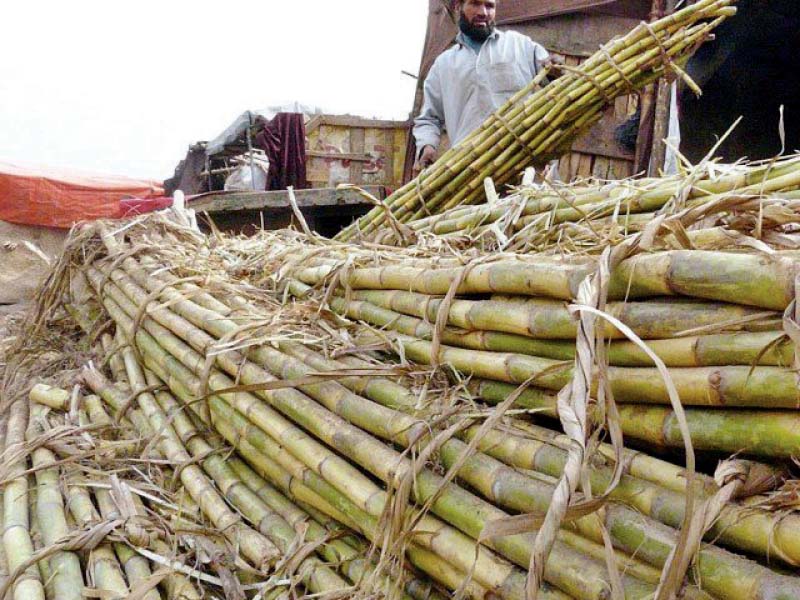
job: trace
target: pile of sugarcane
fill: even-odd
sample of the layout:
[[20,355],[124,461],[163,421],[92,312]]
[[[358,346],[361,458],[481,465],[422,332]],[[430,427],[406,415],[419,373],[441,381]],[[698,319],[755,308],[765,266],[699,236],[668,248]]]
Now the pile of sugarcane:
[[342,241],[359,239],[391,225],[401,233],[403,224],[465,204],[477,204],[485,201],[484,179],[490,175],[498,186],[508,184],[526,168],[534,164],[543,165],[567,151],[575,138],[601,118],[604,110],[616,97],[637,91],[665,74],[682,77],[695,87],[681,67],[718,24],[735,13],[732,0],[701,0],[651,24],[643,23],[625,36],[612,40],[577,69],[560,66],[565,73],[547,85],[542,85],[553,70],[546,69],[487,120],[469,137],[445,153],[437,162],[337,236]]
[[[469,388],[481,399],[496,404],[525,382],[531,383],[517,403],[556,416],[556,395],[572,378],[580,325],[569,311],[569,302],[577,297],[580,285],[596,268],[590,259],[531,255],[490,255],[460,264],[454,259],[407,258],[393,253],[383,262],[378,253],[333,248],[327,255],[311,248],[304,263],[293,266],[284,283],[289,293],[302,298],[317,288],[323,301],[337,313],[375,328],[362,342],[369,345],[382,336],[401,349],[404,357],[420,364],[448,364],[470,379]],[[610,275],[606,312],[625,324],[667,366],[688,419],[695,448],[789,458],[800,449],[800,396],[795,368],[795,346],[785,331],[785,311],[793,305],[799,261],[792,255],[692,250],[669,250],[637,254],[620,262]],[[683,446],[668,388],[650,355],[611,322],[604,324],[611,391],[619,406],[624,435],[662,446]]]
[[[230,587],[224,577],[232,565],[252,578],[254,571],[218,543],[219,533],[209,531],[204,516],[185,491],[171,484],[180,463],[167,463],[158,449],[148,447],[155,431],[137,408],[117,421],[110,416],[108,408],[98,396],[85,394],[78,385],[71,391],[39,383],[10,402],[4,393],[3,434],[2,543],[0,547],[0,589],[3,597],[19,599],[80,599],[84,597],[198,600],[203,597],[196,584],[200,577],[211,590]],[[16,375],[40,378],[47,369],[41,360]],[[70,362],[68,357],[51,350],[44,361]],[[57,372],[57,381],[76,381],[76,371]],[[115,399],[124,398],[131,393],[120,385],[113,390]],[[149,427],[141,436],[132,423]]]
[[[202,598],[300,598],[312,593],[330,598],[354,598],[359,584],[386,597],[443,600],[433,583],[404,570],[391,580],[380,571],[365,539],[314,506],[330,507],[304,490],[289,474],[268,470],[274,479],[269,483],[226,445],[224,439],[203,426],[152,373],[138,362],[136,351],[117,334],[116,340],[104,332],[91,352],[105,365],[101,369],[89,362],[82,370],[47,369],[43,364],[56,358],[70,364],[70,358],[52,350],[23,366],[13,360],[13,383],[3,389],[13,393],[19,380],[52,372],[52,381],[73,386],[71,391],[39,382],[23,396],[16,395],[4,415],[3,543],[0,547],[0,595],[17,599],[76,599],[88,597],[198,600]],[[86,328],[85,316],[74,313]]]
[[[789,474],[777,459],[772,467],[743,459],[724,462],[715,479],[594,438],[582,470],[582,482],[542,559],[538,556],[544,515],[559,503],[559,480],[569,470],[574,440],[554,427],[554,393],[571,378],[568,347],[577,333],[565,307],[594,265],[588,261],[519,256],[460,265],[458,256],[425,257],[423,250],[393,251],[326,243],[285,232],[262,240],[262,262],[241,263],[241,243],[218,236],[212,241],[154,217],[121,226],[98,224],[77,231],[42,295],[25,339],[33,339],[64,311],[85,329],[84,340],[105,342],[97,363],[108,371],[86,368],[80,375],[88,396],[48,403],[89,424],[111,422],[131,432],[125,439],[143,440],[173,474],[169,484],[186,494],[191,521],[202,517],[217,534],[216,543],[238,557],[225,565],[233,577],[224,593],[291,594],[432,598],[456,593],[471,598],[526,598],[526,580],[534,581],[538,597],[559,599],[652,598],[786,599],[800,597],[800,578],[790,572],[800,564],[800,515],[772,510],[772,492]],[[611,300],[638,299],[607,308],[641,335],[665,340],[651,343],[666,360],[682,401],[751,407],[695,410],[720,419],[719,426],[693,421],[694,446],[786,458],[796,433],[794,373],[785,365],[794,355],[779,336],[782,311],[793,297],[794,262],[790,258],[687,251],[638,255],[619,263],[609,286]],[[616,402],[653,402],[634,409],[668,417],[662,382],[635,347],[613,340],[609,377]],[[11,485],[48,465],[6,450],[6,462],[15,465]],[[537,353],[464,347],[457,338],[483,343],[530,342]],[[15,401],[20,427],[49,431],[36,414],[25,424],[29,404]],[[687,328],[722,330],[674,340],[669,335]],[[724,335],[746,342],[739,354],[725,349]],[[72,532],[97,519],[64,518]],[[636,416],[629,421],[619,406],[625,432],[644,422]],[[75,583],[75,544],[65,548]],[[703,300],[665,301],[664,295],[680,293]],[[674,444],[668,428],[658,432],[661,444]],[[36,576],[13,580],[14,594]],[[16,532],[35,538],[26,522]],[[593,420],[617,422],[596,410]],[[565,353],[548,359],[545,348]],[[258,279],[266,265],[272,277]]]
[[[661,178],[598,182],[524,184],[506,197],[478,207],[457,208],[407,224],[407,237],[392,229],[383,229],[374,236],[376,242],[387,244],[407,244],[410,239],[421,242],[432,237],[463,247],[481,247],[484,251],[501,250],[520,252],[541,252],[551,250],[575,252],[591,252],[642,230],[658,216],[689,213],[695,221],[713,214],[715,222],[706,221],[702,230],[688,233],[694,245],[713,246],[731,238],[713,227],[725,226],[728,234],[737,231],[749,234],[757,228],[765,232],[779,225],[795,222],[800,198],[800,157],[792,157],[750,164],[726,165],[705,162],[683,174]],[[797,247],[797,236],[784,234],[765,238],[774,246]],[[755,207],[762,213],[758,222],[748,217],[756,213]]]

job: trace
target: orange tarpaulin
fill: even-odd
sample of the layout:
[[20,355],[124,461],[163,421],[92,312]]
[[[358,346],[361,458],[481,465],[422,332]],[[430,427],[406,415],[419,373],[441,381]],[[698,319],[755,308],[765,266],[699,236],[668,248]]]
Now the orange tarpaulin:
[[163,196],[163,186],[158,182],[113,176],[90,174],[59,169],[22,167],[0,162],[0,220],[21,224],[68,228],[78,221],[122,217],[126,211],[124,199],[134,198],[147,199]]

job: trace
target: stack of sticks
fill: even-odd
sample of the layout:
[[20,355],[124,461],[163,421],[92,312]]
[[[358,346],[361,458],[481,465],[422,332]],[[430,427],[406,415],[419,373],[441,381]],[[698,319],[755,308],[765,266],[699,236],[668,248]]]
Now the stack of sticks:
[[548,85],[543,85],[551,70],[547,69],[513,97],[466,139],[451,149],[415,179],[392,194],[379,206],[338,234],[337,239],[345,241],[368,237],[383,227],[416,220],[460,206],[485,202],[484,179],[491,176],[499,187],[509,183],[526,168],[535,164],[541,166],[565,153],[576,138],[601,118],[604,110],[619,96],[636,92],[665,74],[684,78],[692,87],[696,88],[681,67],[720,23],[735,13],[732,0],[701,0],[650,24],[643,23],[625,36],[612,40],[578,68],[559,67],[566,72]]
[[[776,247],[797,248],[797,234],[775,236],[768,233],[774,224],[784,225],[795,217],[800,199],[800,158],[792,156],[764,162],[723,166],[708,160],[682,174],[659,178],[598,182],[524,184],[504,197],[478,207],[461,207],[408,223],[405,233],[390,228],[381,230],[372,237],[376,243],[396,245],[429,242],[431,238],[464,248],[478,247],[485,251],[590,253],[642,230],[657,217],[679,213],[692,214],[695,221],[710,214],[718,219],[688,233],[694,247],[708,247],[728,240],[718,227],[750,234],[757,227],[762,228],[761,237]],[[745,218],[756,213],[755,207],[761,211],[760,222]]]
[[[548,310],[547,319],[517,320],[517,326],[561,327],[563,341],[573,326],[562,308],[591,269],[589,262],[517,257],[458,267],[456,257],[400,259],[384,267],[376,249],[323,244],[286,232],[262,240],[272,277],[264,279],[237,260],[238,241],[215,238],[213,246],[200,236],[151,217],[112,232],[101,224],[78,231],[41,297],[36,318],[30,320],[31,338],[64,308],[121,360],[110,383],[90,368],[81,374],[85,386],[105,402],[112,419],[126,420],[162,454],[194,503],[248,567],[233,571],[246,586],[256,571],[266,581],[279,557],[302,545],[307,550],[291,584],[303,593],[382,594],[416,598],[457,592],[471,598],[525,598],[541,519],[557,500],[558,481],[569,466],[572,440],[537,413],[553,414],[552,393],[570,379],[568,361],[505,351],[471,350],[444,341],[450,318],[476,323],[511,324],[520,316]],[[595,442],[576,503],[593,507],[564,520],[545,558],[536,596],[558,599],[648,598],[680,593],[689,598],[786,599],[800,595],[800,580],[786,571],[800,563],[797,513],[776,513],[774,491],[788,475],[778,459],[773,466],[742,459],[726,462],[713,480],[645,454]],[[610,298],[642,298],[639,316],[618,316],[663,335],[669,329],[727,323],[753,350],[774,334],[793,293],[794,261],[784,257],[686,251],[643,254],[621,262],[610,283]],[[715,360],[710,337],[693,356],[663,343],[659,353],[683,366],[670,368],[682,400],[748,405],[752,426],[706,439],[757,456],[787,457],[796,427],[779,428],[779,419],[793,420],[797,392],[792,371],[782,364],[792,354],[783,344],[771,344],[751,372],[745,359],[726,359],[726,366],[685,366],[687,362]],[[663,402],[663,386],[632,347],[619,346],[613,354],[630,362],[610,369],[613,394],[618,401]],[[426,313],[437,299],[440,334],[429,341],[382,324],[380,332],[363,316],[340,317],[359,305],[382,312],[418,303]],[[326,528],[345,529],[352,560],[336,561],[315,544]],[[664,577],[683,548],[691,556],[671,589]],[[694,516],[693,504],[705,518],[695,541],[678,531]],[[261,489],[280,492],[286,513],[267,503]],[[744,414],[745,409],[696,409],[723,417]],[[509,397],[503,384],[527,383]],[[290,526],[305,519],[302,537]],[[769,436],[750,435],[762,423]],[[115,342],[96,332],[114,329]],[[343,572],[354,560],[362,571]],[[695,300],[663,299],[680,293]],[[707,430],[696,426],[699,446]],[[345,267],[335,263],[343,255],[351,258]]]
[[[492,255],[461,265],[440,258],[401,258],[398,254],[382,263],[378,253],[364,253],[359,261],[356,251],[333,249],[328,257],[319,251],[309,252],[310,260],[293,268],[285,284],[289,293],[303,299],[317,288],[327,307],[350,319],[371,325],[373,338],[388,334],[406,358],[420,364],[449,364],[469,379],[469,389],[485,402],[499,403],[523,383],[532,382],[518,399],[518,405],[557,417],[556,394],[572,380],[580,324],[570,314],[569,303],[593,268],[589,260],[533,255]],[[800,446],[800,401],[795,368],[795,345],[784,330],[784,313],[794,302],[798,262],[793,255],[762,255],[755,253],[691,250],[669,250],[635,255],[621,262],[610,276],[607,312],[628,327],[667,367],[688,420],[695,448],[789,459]],[[668,387],[650,354],[610,321],[603,327],[609,367],[606,371],[625,435],[663,447],[684,447]]]

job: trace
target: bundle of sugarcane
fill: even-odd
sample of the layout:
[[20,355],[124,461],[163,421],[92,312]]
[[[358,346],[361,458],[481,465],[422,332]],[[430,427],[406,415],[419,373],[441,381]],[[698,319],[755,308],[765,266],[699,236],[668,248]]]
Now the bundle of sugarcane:
[[[36,598],[84,598],[88,593],[110,598],[136,597],[153,600],[163,597],[193,600],[201,597],[195,586],[180,569],[192,574],[200,573],[172,555],[174,551],[164,539],[164,522],[156,523],[148,515],[153,507],[171,507],[162,488],[143,478],[137,472],[142,461],[132,452],[145,446],[137,440],[111,439],[105,436],[113,425],[96,397],[83,398],[60,389],[39,385],[32,389],[29,402],[20,400],[13,404],[9,415],[4,462],[12,477],[3,487],[4,506],[3,567],[2,593],[21,600]],[[161,469],[159,464],[150,462],[149,477],[155,477]],[[58,412],[50,411],[48,405],[59,406]]]
[[[792,372],[793,346],[785,335],[782,312],[792,303],[796,264],[791,252],[770,257],[740,252],[743,246],[773,252],[764,241],[725,230],[699,230],[695,239],[715,239],[715,231],[735,248],[729,252],[676,251],[641,254],[620,263],[612,274],[608,296],[614,300],[638,299],[642,302],[611,303],[608,310],[641,337],[671,370],[686,406],[725,406],[726,410],[694,410],[690,414],[698,447],[733,453],[745,450],[756,454],[789,456],[797,452],[796,423],[797,391]],[[580,283],[593,268],[587,258],[558,258],[539,255],[499,255],[484,258],[474,248],[459,256],[426,258],[417,246],[402,252],[339,246],[286,249],[274,244],[276,263],[268,271],[292,275],[289,291],[305,294],[304,284],[315,286],[331,283],[325,298],[337,312],[399,334],[405,351],[422,363],[449,362],[468,375],[517,385],[574,358],[577,326],[563,302],[575,297]],[[620,403],[669,403],[667,388],[652,366],[652,359],[615,327],[607,326],[604,335],[613,339],[608,352],[612,390]],[[624,407],[626,434],[671,445],[681,445],[674,413],[662,407]],[[658,223],[666,232],[678,232],[694,218],[707,216],[718,209],[702,205]],[[534,385],[556,392],[570,380],[570,369],[563,368],[538,379]],[[758,222],[763,207],[741,208],[739,219]],[[783,217],[775,221],[793,228],[798,212],[785,205]],[[775,237],[788,242],[792,233],[775,227]],[[764,418],[759,428],[748,425],[755,414]],[[434,357],[432,343],[437,334],[441,352]],[[750,435],[730,436],[733,427]],[[730,408],[764,409],[760,414]]]
[[[744,451],[757,455],[790,457],[798,452],[800,415],[796,411],[800,397],[793,367],[795,349],[783,329],[783,313],[793,301],[798,264],[792,257],[741,253],[682,250],[638,255],[620,263],[611,276],[607,311],[631,329],[666,364],[680,398],[698,424],[692,441],[697,447],[733,453]],[[293,269],[288,292],[303,297],[311,287],[333,281],[324,298],[335,312],[393,334],[407,358],[423,364],[448,364],[467,376],[518,385],[533,379],[535,387],[550,391],[546,408],[552,409],[554,395],[571,380],[578,326],[564,301],[575,295],[589,264],[552,258],[505,257],[460,267],[438,268],[422,258],[399,265],[356,267],[349,263],[335,279],[336,261],[326,264],[318,252],[313,266]],[[658,414],[665,427],[656,440],[669,445],[681,444],[680,436],[668,426],[673,412],[652,405],[670,405],[668,387],[654,366],[652,358],[614,325],[608,323],[603,334],[609,340],[607,373],[615,400],[624,405],[626,435],[653,440],[653,421]]]
[[[434,235],[453,241],[462,240],[462,245],[484,245],[487,239],[496,247],[516,251],[544,251],[549,240],[558,240],[563,246],[566,239],[582,232],[587,240],[581,244],[587,251],[604,247],[602,235],[615,225],[620,239],[630,232],[640,230],[658,216],[673,214],[681,210],[716,208],[717,217],[735,215],[760,205],[765,212],[763,229],[768,230],[771,222],[784,226],[793,221],[784,219],[783,215],[796,216],[800,189],[800,158],[792,157],[754,164],[722,165],[707,162],[679,176],[606,182],[524,184],[509,195],[492,203],[475,208],[458,208],[407,224],[416,239]],[[375,239],[382,243],[400,244],[407,241],[390,229],[384,229]]]
[[[215,429],[253,470],[296,502],[304,502],[368,538],[381,552],[380,568],[404,559],[445,587],[475,597],[522,598],[535,538],[528,527],[512,531],[499,525],[516,513],[542,514],[550,505],[565,452],[555,433],[535,435],[528,422],[491,420],[479,427],[485,414],[461,394],[428,386],[429,410],[422,406],[404,371],[390,366],[375,367],[366,354],[338,361],[324,351],[337,344],[334,334],[343,322],[316,323],[310,319],[317,305],[300,302],[289,307],[214,273],[216,257],[201,242],[135,226],[125,229],[130,245],[100,229],[85,231],[63,266],[70,269],[72,290],[88,289],[99,314],[109,316],[127,345],[124,351],[129,378],[144,413],[158,415],[145,384],[165,383],[173,399],[164,401],[157,431],[169,431],[169,418],[188,409],[189,420]],[[671,551],[683,543],[676,530],[663,523],[686,520],[686,498],[729,498],[746,487],[744,475],[766,468],[740,462],[735,480],[724,481],[722,488],[703,480],[686,489],[669,480],[677,471],[661,461],[638,459],[636,473],[616,482],[610,462],[592,469],[590,495],[606,488],[610,496],[601,521],[592,513],[566,522],[546,559],[541,596],[549,598],[606,598],[612,591],[633,599],[674,592],[659,585],[661,569],[671,563]],[[752,560],[703,544],[684,591],[688,597],[747,598],[791,598],[799,592],[800,581],[758,563],[775,560],[796,566],[795,518],[782,519],[763,511],[723,501],[718,516],[728,526],[707,535],[758,560]],[[170,438],[193,440],[196,430],[181,428],[176,418]],[[60,277],[54,277],[46,297],[60,302]],[[86,377],[100,395],[108,394],[103,385]],[[505,281],[484,272],[484,284]],[[90,257],[83,268],[73,267],[83,257]],[[462,279],[479,288],[479,279]],[[554,271],[569,271],[553,263]]]
[[[97,396],[37,384],[30,390],[30,403],[16,402],[15,407],[30,408],[25,452],[30,454],[36,481],[27,494],[20,493],[20,479],[7,489],[6,520],[19,524],[5,529],[12,573],[3,583],[3,590],[13,589],[14,598],[31,598],[44,591],[48,598],[80,598],[87,594],[111,598],[139,597],[153,600],[162,597],[190,600],[220,591],[228,598],[243,598],[256,592],[263,598],[324,594],[328,597],[351,597],[355,585],[370,578],[370,586],[386,595],[406,600],[443,598],[431,583],[406,570],[393,580],[382,575],[366,554],[364,541],[351,533],[345,538],[343,526],[308,505],[290,499],[238,459],[233,459],[218,437],[197,426],[168,391],[158,386],[152,372],[142,370],[129,347],[114,345],[106,334],[103,339],[114,384],[93,367],[85,368],[80,378]],[[5,458],[16,465],[23,463],[22,448],[11,438]],[[148,452],[147,478],[126,479],[125,472],[138,473],[142,451]],[[17,420],[23,413],[12,413],[12,432],[26,429]],[[210,566],[212,573],[192,565],[191,555]],[[177,561],[173,543],[189,555]],[[200,583],[200,593],[184,572]],[[319,558],[307,553],[310,547]]]
[[465,204],[475,204],[484,201],[483,180],[490,175],[498,185],[504,185],[533,163],[542,165],[566,151],[574,139],[600,118],[604,109],[618,96],[636,91],[665,74],[676,73],[688,80],[681,67],[716,26],[735,12],[732,0],[702,0],[650,24],[643,23],[627,35],[611,41],[578,68],[559,67],[566,73],[545,87],[541,85],[552,70],[546,69],[530,84],[514,96],[464,141],[452,148],[414,180],[391,195],[382,206],[377,207],[339,234],[336,238],[344,241],[368,235],[393,222],[403,223]]

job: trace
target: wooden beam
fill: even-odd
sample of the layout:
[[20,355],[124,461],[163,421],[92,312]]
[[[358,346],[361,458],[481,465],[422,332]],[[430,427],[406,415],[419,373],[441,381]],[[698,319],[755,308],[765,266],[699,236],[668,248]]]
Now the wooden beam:
[[349,115],[319,115],[320,120],[318,125],[325,125],[351,127],[357,127],[377,129],[389,128],[390,129],[410,127],[410,121],[396,121],[388,120],[370,119]]
[[327,152],[310,150],[306,152],[307,156],[326,159],[345,160],[363,162],[370,162],[374,158],[367,154],[361,153],[347,153]]
[[[199,212],[216,213],[249,210],[276,209],[290,209],[290,205],[287,190],[251,192],[215,192],[195,197],[189,201],[189,207]],[[366,200],[353,189],[327,188],[295,190],[298,206],[302,208],[367,204]],[[364,190],[379,199],[386,198],[386,189],[382,186],[361,186]]]

